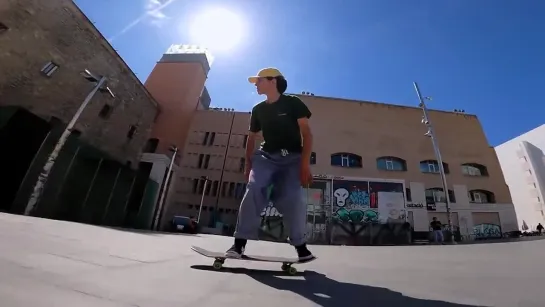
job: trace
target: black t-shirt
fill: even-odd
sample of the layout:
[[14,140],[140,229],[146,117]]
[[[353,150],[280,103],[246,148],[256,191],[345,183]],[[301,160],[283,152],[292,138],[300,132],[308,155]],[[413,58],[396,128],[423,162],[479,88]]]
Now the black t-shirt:
[[252,110],[249,130],[256,133],[262,131],[264,141],[261,145],[263,151],[271,153],[278,152],[283,149],[293,152],[302,152],[302,139],[300,129],[298,123],[298,118],[311,118],[311,112],[299,97],[288,95],[281,95],[277,102],[271,103],[264,101],[254,106]]
[[433,221],[430,223],[430,227],[431,226],[433,230],[440,230],[442,229],[442,225],[440,221]]

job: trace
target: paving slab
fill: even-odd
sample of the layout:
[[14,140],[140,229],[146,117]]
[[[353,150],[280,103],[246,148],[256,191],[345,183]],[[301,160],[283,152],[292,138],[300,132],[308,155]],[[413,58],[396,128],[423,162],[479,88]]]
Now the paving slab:
[[[184,235],[125,230],[7,214],[0,214],[0,307],[117,306],[161,307],[206,306],[269,306],[446,307],[502,306],[545,307],[545,241],[447,246],[356,247],[346,246],[311,246],[312,250],[319,258],[311,263],[297,265],[300,272],[297,276],[287,276],[281,272],[279,264],[233,260],[227,260],[224,270],[216,271],[211,268],[212,260],[190,250],[191,244],[214,250],[226,250],[233,240],[227,237],[207,235]],[[246,253],[279,256],[294,256],[294,251],[289,245],[269,242],[250,242]]]

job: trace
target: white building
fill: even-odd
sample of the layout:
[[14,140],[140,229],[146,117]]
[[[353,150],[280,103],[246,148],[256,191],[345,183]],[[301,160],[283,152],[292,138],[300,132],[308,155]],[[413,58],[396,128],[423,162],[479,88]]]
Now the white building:
[[543,201],[545,192],[545,156],[543,150],[545,150],[545,124],[534,129],[495,147],[495,150],[503,172],[505,180],[509,188],[516,211],[518,223],[522,229],[525,224],[533,231],[539,223],[545,224],[545,206]]

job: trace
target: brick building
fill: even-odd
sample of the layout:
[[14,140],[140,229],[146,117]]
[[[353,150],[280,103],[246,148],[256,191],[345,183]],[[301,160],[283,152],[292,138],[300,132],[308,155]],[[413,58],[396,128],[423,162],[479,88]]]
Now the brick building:
[[[158,114],[151,135],[142,158],[143,163],[151,164],[150,178],[159,184],[159,188],[153,198],[157,205],[154,215],[159,220],[161,210],[161,194],[165,188],[166,174],[173,157],[173,149],[177,148],[178,155],[174,157],[174,162],[171,174],[179,172],[179,158],[185,147],[191,124],[199,110],[208,110],[211,98],[204,84],[213,61],[213,57],[206,49],[193,45],[183,45],[173,44],[167,50],[155,66],[145,82],[146,87],[157,101],[161,110]],[[171,220],[171,217],[162,221],[163,225]],[[173,178],[170,182],[177,180]]]
[[[373,222],[380,217],[376,211],[380,191],[402,193],[406,209],[403,218],[410,222],[416,232],[427,233],[432,217],[437,217],[443,224],[447,224],[445,197],[450,199],[452,211],[452,222],[458,234],[471,238],[485,238],[498,236],[503,232],[518,230],[517,222],[508,188],[504,180],[494,149],[490,147],[477,117],[470,114],[430,110],[430,117],[436,131],[447,173],[448,193],[443,192],[438,166],[429,137],[424,136],[427,128],[421,123],[422,111],[418,108],[362,101],[354,101],[310,95],[299,95],[314,114],[310,120],[314,136],[314,147],[312,171],[315,176],[315,184],[303,193],[309,207],[309,229],[317,241],[320,236],[328,236],[327,241],[339,242],[343,240],[341,233],[348,229],[325,232],[326,225],[336,218],[344,222]],[[180,168],[176,175],[164,212],[165,216],[180,215],[197,215],[201,197],[204,191],[202,218],[204,225],[213,218],[222,225],[233,225],[236,221],[237,210],[245,188],[243,173],[244,157],[250,113],[227,110],[201,110],[196,112],[184,150]],[[263,215],[280,216],[273,208],[263,211]],[[208,177],[210,182],[205,191],[202,176]]]
[[[94,26],[71,0],[54,1],[19,0],[4,2],[0,6],[0,21],[7,29],[0,33],[0,106],[20,106],[47,120],[54,116],[67,124],[88,93],[92,88],[92,84],[79,75],[85,68],[97,75],[104,75],[108,77],[108,84],[117,98],[113,99],[108,95],[97,95],[81,116],[76,128],[86,140],[117,158],[137,162],[142,148],[149,136],[157,108],[156,103],[132,71]],[[129,139],[127,135],[133,126],[137,128]]]
[[122,164],[130,164],[134,169],[138,166],[142,149],[149,137],[157,111],[157,104],[132,71],[92,23],[72,1],[9,0],[0,2],[0,117],[0,127],[5,133],[0,137],[1,147],[14,149],[1,155],[3,160],[17,159],[17,165],[1,175],[13,182],[10,191],[19,191],[23,178],[31,183],[34,171],[26,172],[31,164],[37,168],[44,163],[44,155],[36,155],[40,148],[46,153],[51,151],[54,142],[93,87],[93,83],[85,79],[80,73],[87,69],[95,75],[108,77],[108,86],[116,97],[100,92],[95,95],[79,119],[75,128],[80,140]]

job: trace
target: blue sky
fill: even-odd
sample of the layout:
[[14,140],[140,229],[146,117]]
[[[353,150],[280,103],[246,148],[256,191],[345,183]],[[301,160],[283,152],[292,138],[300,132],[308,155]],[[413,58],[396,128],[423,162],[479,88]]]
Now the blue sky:
[[199,12],[218,6],[236,12],[246,25],[244,41],[229,52],[212,52],[215,56],[207,84],[214,106],[246,111],[260,100],[246,78],[264,67],[278,67],[289,80],[289,92],[311,91],[317,95],[417,106],[418,101],[411,82],[417,81],[424,95],[434,97],[428,107],[443,110],[464,109],[480,118],[490,143],[495,146],[545,122],[545,0],[444,0],[438,1],[426,0],[274,0],[174,0],[161,10],[146,14],[157,3],[168,0],[76,0],[76,2],[107,38],[113,38],[112,44],[142,81],[146,79],[156,62],[172,43],[193,43],[189,33],[190,21]]

